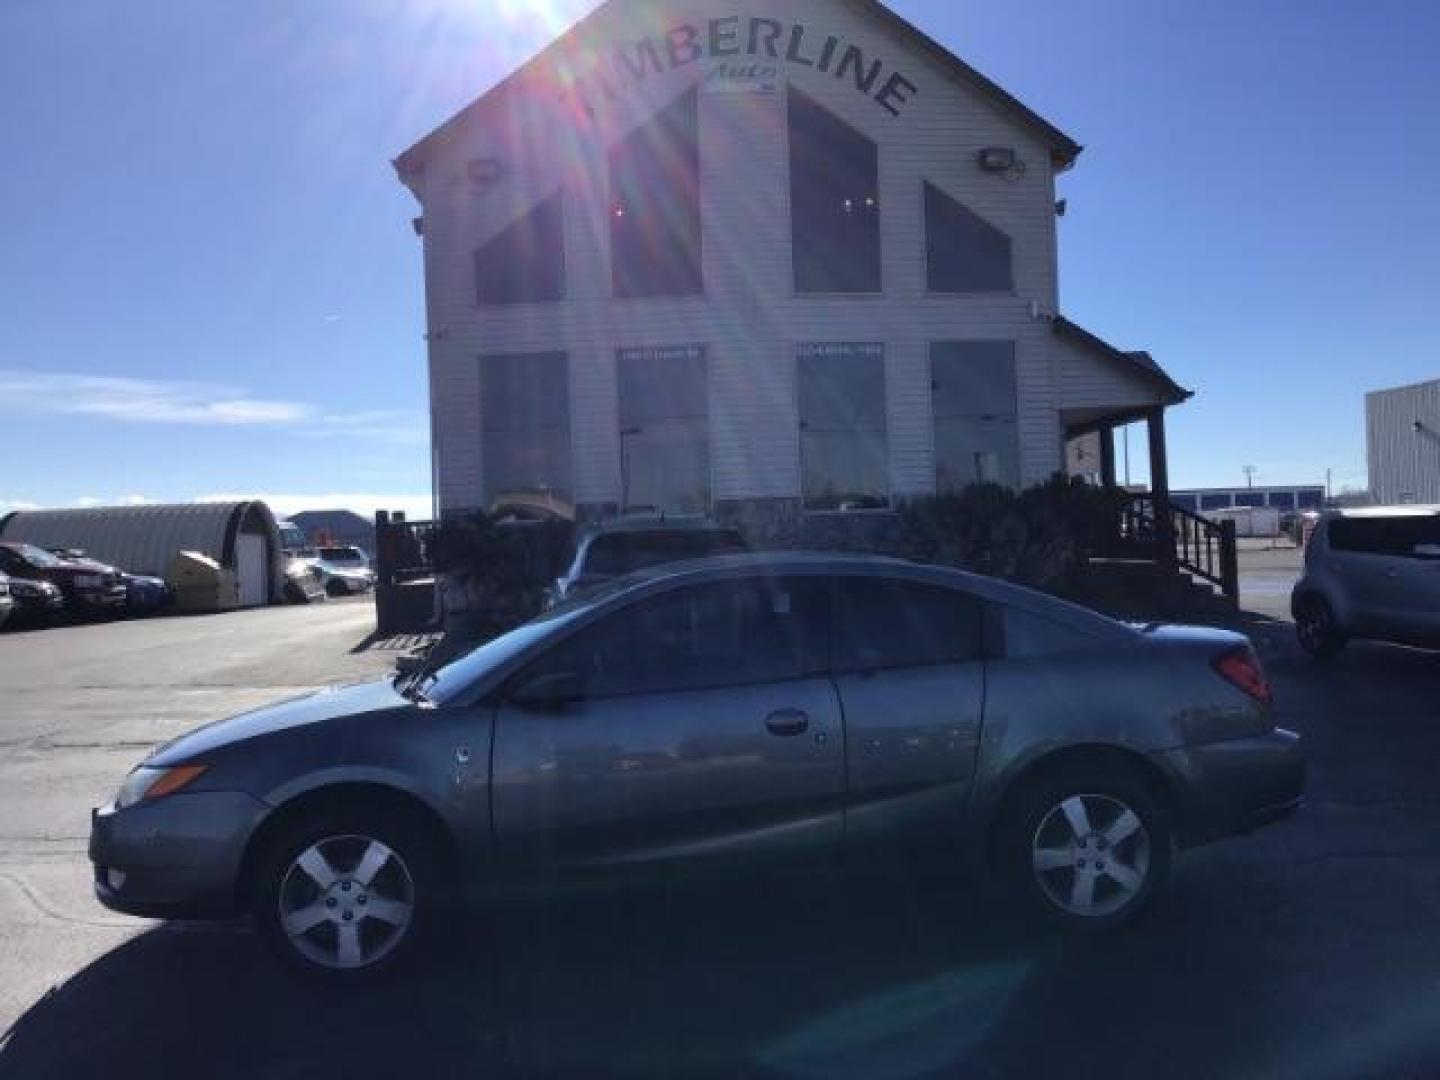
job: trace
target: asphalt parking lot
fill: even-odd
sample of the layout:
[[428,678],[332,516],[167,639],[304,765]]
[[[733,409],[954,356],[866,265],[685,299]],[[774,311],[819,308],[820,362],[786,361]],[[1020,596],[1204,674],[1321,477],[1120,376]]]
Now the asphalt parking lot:
[[370,607],[349,603],[0,635],[0,1031],[0,1076],[218,1077],[582,1075],[953,1076],[1440,1076],[1440,657],[1406,649],[1359,645],[1326,668],[1300,657],[1284,624],[1257,614],[1246,619],[1275,681],[1284,722],[1306,735],[1312,761],[1310,801],[1298,818],[1252,836],[1189,853],[1161,906],[1140,927],[1114,938],[1068,940],[1019,925],[971,886],[932,878],[848,878],[584,895],[457,926],[449,959],[434,971],[357,996],[339,996],[280,977],[244,928],[169,926],[111,915],[92,901],[84,849],[90,805],[109,796],[127,769],[153,745],[197,724],[319,684],[386,671],[395,653],[366,647]]

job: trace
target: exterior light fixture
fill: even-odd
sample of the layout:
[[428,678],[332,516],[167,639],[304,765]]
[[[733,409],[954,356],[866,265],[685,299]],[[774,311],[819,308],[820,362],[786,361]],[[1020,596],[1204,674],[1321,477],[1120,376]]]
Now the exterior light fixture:
[[1015,168],[1018,160],[1017,153],[1013,148],[999,147],[986,147],[979,152],[979,165],[983,171],[993,173],[1006,173]]
[[498,158],[488,157],[469,160],[466,166],[466,174],[469,181],[478,186],[488,186],[496,182],[503,176],[504,170],[503,164]]

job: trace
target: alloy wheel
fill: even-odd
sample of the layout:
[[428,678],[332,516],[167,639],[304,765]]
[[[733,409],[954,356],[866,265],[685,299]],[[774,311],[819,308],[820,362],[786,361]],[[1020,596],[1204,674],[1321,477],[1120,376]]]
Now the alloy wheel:
[[382,842],[367,836],[341,835],[319,840],[300,851],[291,861],[281,882],[278,899],[280,926],[292,946],[309,961],[329,969],[356,970],[377,963],[396,948],[410,929],[415,907],[415,883],[403,857]]
[[1062,911],[1077,918],[1101,918],[1115,914],[1137,899],[1144,889],[1151,870],[1151,838],[1140,816],[1120,798],[1096,794],[1074,794],[1063,799],[1043,816],[1032,840],[1031,863],[1034,876],[1048,900]]

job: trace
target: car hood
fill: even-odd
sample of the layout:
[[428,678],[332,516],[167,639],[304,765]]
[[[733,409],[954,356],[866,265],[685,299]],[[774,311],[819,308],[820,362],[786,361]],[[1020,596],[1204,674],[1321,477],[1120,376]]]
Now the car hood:
[[341,687],[332,687],[280,702],[209,724],[164,745],[147,760],[147,764],[164,767],[203,759],[206,755],[244,741],[330,720],[408,706],[409,702],[392,685],[389,678]]
[[107,575],[120,573],[115,567],[90,559],[73,559],[64,561],[60,566],[48,568],[51,572],[74,576],[83,575]]

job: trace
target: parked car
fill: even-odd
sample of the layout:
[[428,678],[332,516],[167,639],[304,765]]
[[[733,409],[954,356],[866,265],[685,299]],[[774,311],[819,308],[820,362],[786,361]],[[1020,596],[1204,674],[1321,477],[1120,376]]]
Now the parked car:
[[1336,656],[1352,638],[1361,638],[1440,648],[1440,507],[1402,506],[1330,511],[1323,515],[1315,527],[1305,551],[1305,573],[1292,593],[1292,608],[1300,644],[1311,655],[1322,659]]
[[1128,625],[1025,589],[969,574],[886,559],[792,554],[714,559],[638,572],[588,594],[427,673],[314,693],[204,728],[162,747],[127,777],[113,801],[93,812],[90,848],[97,898],[115,911],[158,917],[228,917],[247,911],[282,961],[343,980],[379,971],[417,953],[443,902],[528,885],[541,891],[579,876],[656,870],[745,874],[784,868],[922,860],[996,874],[1034,914],[1083,931],[1125,925],[1153,900],[1171,871],[1173,852],[1285,818],[1301,801],[1304,767],[1299,737],[1276,726],[1267,676],[1246,637],[1219,629]]
[[67,610],[72,614],[113,614],[123,610],[126,600],[126,587],[120,572],[115,568],[87,558],[62,558],[38,546],[17,542],[0,542],[0,569],[13,577],[47,581],[57,586],[63,595]]
[[323,559],[318,559],[311,562],[312,568],[318,573],[323,589],[328,596],[343,596],[366,592],[375,588],[376,574],[368,569],[361,570],[337,566]]
[[0,628],[4,625],[13,613],[16,605],[10,594],[9,577],[0,572]]
[[59,587],[48,581],[19,577],[11,577],[0,572],[0,576],[6,576],[9,595],[15,605],[10,617],[13,624],[42,624],[52,621],[65,611],[64,597]]
[[341,569],[356,570],[371,570],[371,561],[369,555],[360,547],[351,545],[322,547],[317,550],[318,558],[329,566]]
[[140,575],[122,572],[122,577],[126,590],[126,609],[129,614],[140,615],[157,613],[166,609],[175,602],[175,590],[163,578],[147,575]]
[[575,594],[632,572],[661,564],[749,551],[740,531],[702,519],[679,521],[656,518],[626,518],[589,527],[576,541],[576,553],[567,573],[555,581],[546,598],[546,607],[553,607]]

